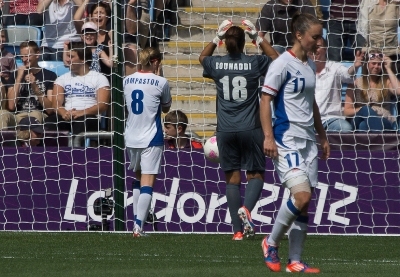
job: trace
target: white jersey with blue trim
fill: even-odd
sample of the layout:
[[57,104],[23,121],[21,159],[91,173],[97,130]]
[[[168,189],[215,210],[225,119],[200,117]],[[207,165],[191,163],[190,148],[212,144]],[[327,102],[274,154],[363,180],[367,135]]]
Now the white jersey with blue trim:
[[315,141],[313,110],[313,106],[315,95],[316,74],[315,73],[315,65],[309,58],[308,62],[304,63],[295,56],[293,52],[287,51],[275,60],[271,65],[266,75],[262,92],[274,95],[274,109],[276,118],[273,129],[275,140],[282,145],[282,139],[284,134]]
[[129,112],[126,124],[125,135],[125,143],[127,147],[134,148],[145,148],[153,146],[164,146],[163,131],[161,120],[161,106],[170,106],[172,101],[169,84],[166,78],[151,73],[137,72],[124,78],[123,82],[124,94],[127,106]]

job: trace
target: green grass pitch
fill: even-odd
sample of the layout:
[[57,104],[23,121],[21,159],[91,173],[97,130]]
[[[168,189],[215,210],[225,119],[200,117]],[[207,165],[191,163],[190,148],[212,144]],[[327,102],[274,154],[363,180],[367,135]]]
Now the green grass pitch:
[[[231,241],[231,235],[167,234],[152,234],[148,237],[134,239],[129,233],[56,233],[16,232],[0,232],[0,276],[97,276],[227,276],[288,276],[290,273],[271,273],[264,264],[260,245],[263,236],[258,234],[255,239],[240,241]],[[320,268],[322,276],[400,276],[400,237],[358,236],[309,236],[306,243],[306,248],[303,256],[305,261]],[[287,258],[287,240],[283,240],[280,250],[280,255],[284,264]]]

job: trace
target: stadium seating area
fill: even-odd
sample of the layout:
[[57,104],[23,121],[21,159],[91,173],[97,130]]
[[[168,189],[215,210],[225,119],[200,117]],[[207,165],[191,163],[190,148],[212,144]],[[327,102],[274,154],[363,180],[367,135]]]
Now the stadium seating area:
[[8,26],[5,28],[7,35],[7,43],[5,44],[5,48],[11,53],[16,54],[14,55],[19,55],[20,51],[19,50],[19,46],[22,41],[31,40],[36,42],[39,46],[41,45],[42,35],[42,30],[36,27],[26,26],[20,25],[18,26]]

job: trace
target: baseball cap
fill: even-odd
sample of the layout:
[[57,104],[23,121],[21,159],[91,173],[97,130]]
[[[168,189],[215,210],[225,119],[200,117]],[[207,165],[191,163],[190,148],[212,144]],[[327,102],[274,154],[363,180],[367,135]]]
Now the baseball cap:
[[34,117],[28,116],[29,117],[25,117],[19,122],[18,126],[21,131],[27,130],[31,130],[37,133],[44,133],[44,124],[40,123],[38,119]]
[[89,22],[84,23],[81,29],[81,32],[84,33],[86,29],[91,31],[96,32],[98,31],[98,26],[93,22],[89,21]]

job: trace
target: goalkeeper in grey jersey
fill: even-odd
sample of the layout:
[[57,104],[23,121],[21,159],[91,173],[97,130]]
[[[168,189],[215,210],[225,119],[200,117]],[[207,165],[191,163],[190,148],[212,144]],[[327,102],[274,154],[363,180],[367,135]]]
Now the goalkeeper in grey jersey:
[[[226,181],[226,194],[229,210],[232,220],[234,235],[232,240],[242,240],[244,236],[254,236],[254,225],[251,219],[251,212],[259,198],[263,187],[265,167],[265,156],[263,150],[263,143],[264,137],[261,125],[259,111],[259,78],[265,75],[272,60],[278,57],[278,53],[274,50],[268,42],[259,36],[253,24],[246,19],[241,23],[247,27],[246,31],[237,26],[232,26],[232,21],[226,20],[218,27],[217,36],[203,50],[199,59],[204,69],[203,75],[213,79],[216,84],[217,92],[217,140],[221,167],[225,173]],[[257,46],[258,44],[266,55],[245,55],[243,52],[245,44],[245,31]],[[246,170],[247,182],[244,201],[242,206],[240,191],[241,179],[240,170]],[[223,56],[212,56],[214,51],[224,38],[228,54]]]

